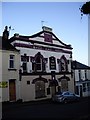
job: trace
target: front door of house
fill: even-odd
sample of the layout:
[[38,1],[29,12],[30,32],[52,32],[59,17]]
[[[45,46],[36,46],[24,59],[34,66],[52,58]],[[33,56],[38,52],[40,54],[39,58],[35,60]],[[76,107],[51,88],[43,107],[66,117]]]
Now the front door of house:
[[16,101],[16,92],[15,79],[11,79],[13,80],[9,80],[9,100],[12,101]]

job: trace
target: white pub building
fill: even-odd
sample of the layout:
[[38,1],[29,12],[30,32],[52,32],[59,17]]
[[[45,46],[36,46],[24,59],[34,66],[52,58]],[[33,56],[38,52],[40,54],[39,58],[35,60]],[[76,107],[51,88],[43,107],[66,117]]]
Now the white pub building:
[[66,91],[68,90],[74,92],[74,81],[71,69],[72,53],[72,49],[71,45],[68,45],[64,43],[56,37],[57,36],[53,33],[51,28],[43,26],[42,28],[43,30],[33,35],[29,36],[25,36],[17,34],[13,34],[15,35],[9,39],[10,43],[17,49],[20,50],[20,73],[19,81],[20,79],[20,92],[21,90],[20,96],[22,97],[20,97],[23,101],[27,101],[40,100],[44,99],[51,98],[52,95],[59,91]]

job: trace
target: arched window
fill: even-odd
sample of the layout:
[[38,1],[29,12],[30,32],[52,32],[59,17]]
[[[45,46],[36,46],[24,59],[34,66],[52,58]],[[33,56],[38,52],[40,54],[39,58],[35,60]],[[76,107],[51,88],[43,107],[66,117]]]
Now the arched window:
[[37,56],[35,61],[36,63],[36,70],[38,71],[42,71],[42,62],[43,62],[41,57],[39,56]]
[[32,61],[32,70],[35,72],[45,72],[46,67],[45,67],[47,60],[47,59],[42,56],[40,52],[39,52],[34,56],[36,57],[32,57],[31,63]]
[[47,79],[40,76],[40,77],[33,79],[32,84],[35,84],[35,98],[40,98],[45,97],[45,83],[48,83],[48,80]]
[[60,60],[59,66],[59,70],[62,71],[67,71],[68,69],[68,63],[66,57],[63,55]]

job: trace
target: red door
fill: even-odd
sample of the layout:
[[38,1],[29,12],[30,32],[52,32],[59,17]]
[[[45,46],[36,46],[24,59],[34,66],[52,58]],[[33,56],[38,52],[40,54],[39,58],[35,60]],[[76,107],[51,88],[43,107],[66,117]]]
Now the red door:
[[9,83],[9,100],[12,101],[16,101],[16,91],[15,80],[10,80]]

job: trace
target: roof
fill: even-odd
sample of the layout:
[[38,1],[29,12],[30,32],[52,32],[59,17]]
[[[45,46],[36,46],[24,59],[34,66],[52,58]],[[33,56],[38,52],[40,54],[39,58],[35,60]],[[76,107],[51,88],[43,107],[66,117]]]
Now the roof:
[[[56,38],[56,40],[60,42],[61,44],[70,49],[72,49],[71,45],[70,44],[68,45],[64,43],[60,40],[57,38],[55,34],[49,31],[43,31],[45,30],[41,31],[33,35],[29,36],[18,35],[18,37],[14,36],[17,34],[13,34],[15,35],[8,40],[11,42],[12,42],[16,40],[27,41],[28,42],[37,43],[39,42],[34,40],[32,41],[31,42],[29,38],[40,37],[40,35],[43,33],[48,33],[52,35]],[[44,42],[40,42],[38,43],[43,43],[44,45]],[[49,43],[48,42],[48,44],[49,44]]]
[[1,35],[0,37],[0,49],[5,50],[15,51],[19,52],[19,50],[18,50],[7,40],[2,39]]
[[72,61],[72,69],[90,69],[90,66],[88,66],[79,62],[75,60],[76,61]]

